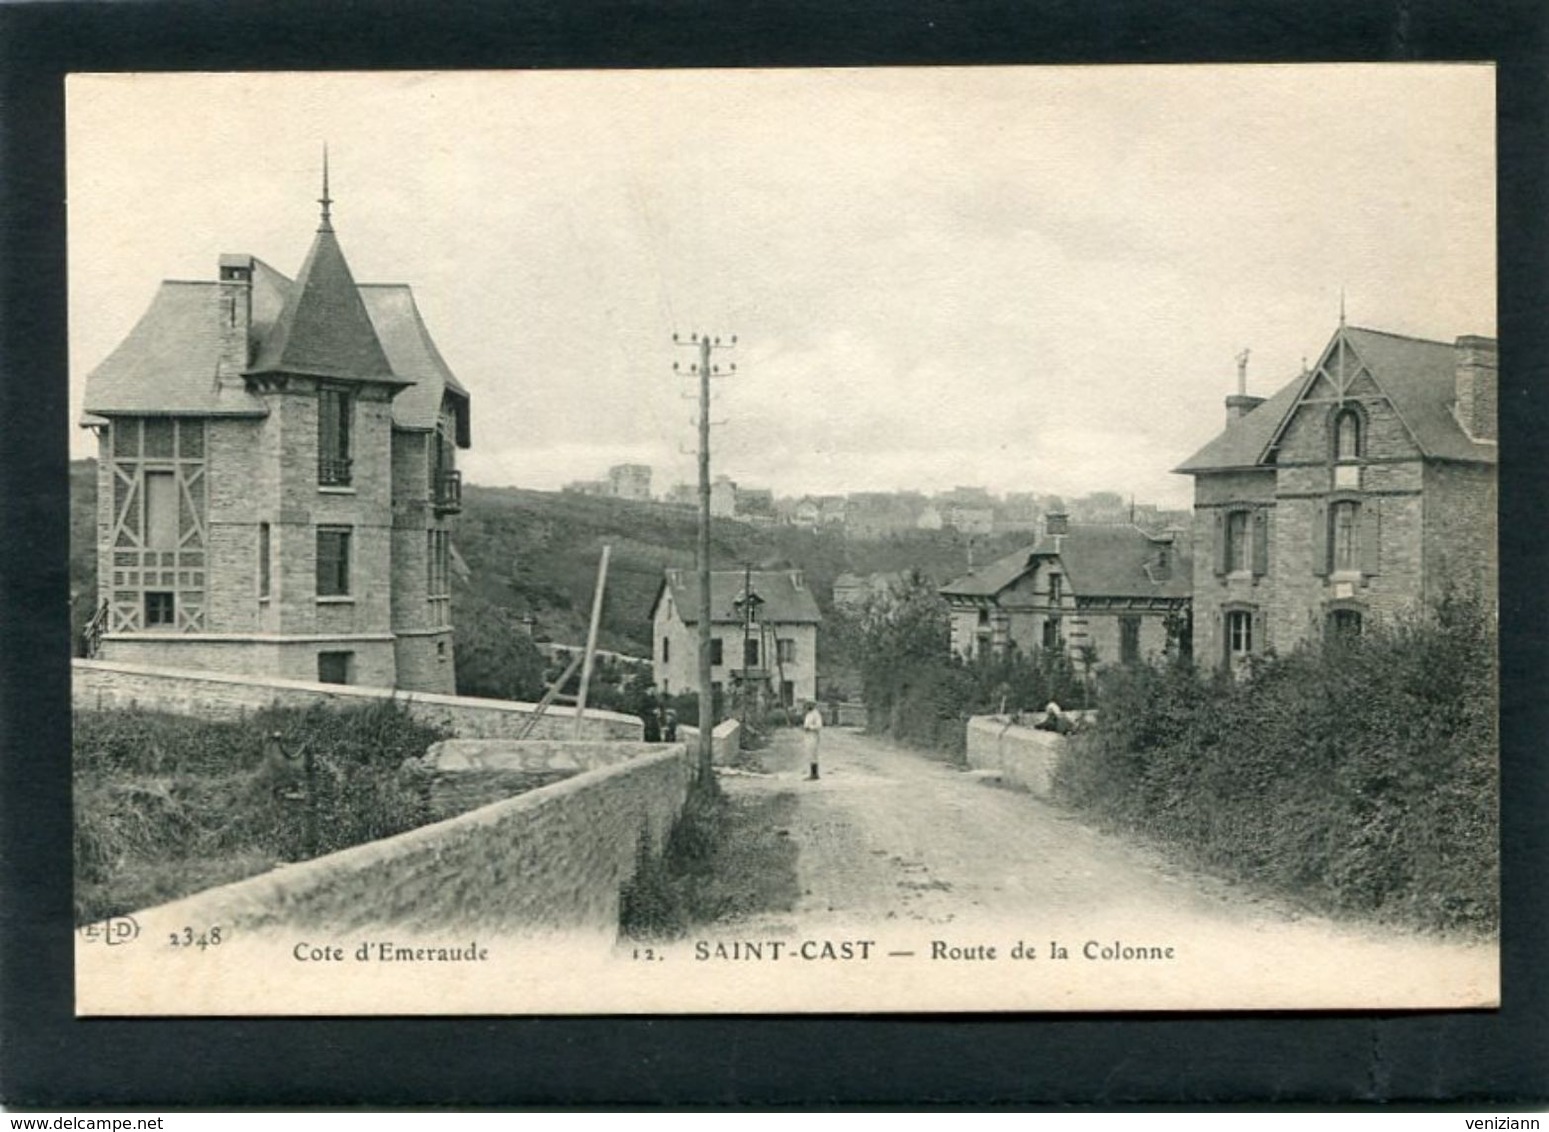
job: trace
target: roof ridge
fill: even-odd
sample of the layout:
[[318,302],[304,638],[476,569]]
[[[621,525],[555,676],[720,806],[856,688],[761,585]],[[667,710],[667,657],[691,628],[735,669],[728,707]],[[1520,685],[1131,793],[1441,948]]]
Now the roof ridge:
[[1354,331],[1402,340],[1425,344],[1452,348],[1455,343],[1440,339],[1428,338],[1368,327],[1350,325],[1346,327],[1347,331]]

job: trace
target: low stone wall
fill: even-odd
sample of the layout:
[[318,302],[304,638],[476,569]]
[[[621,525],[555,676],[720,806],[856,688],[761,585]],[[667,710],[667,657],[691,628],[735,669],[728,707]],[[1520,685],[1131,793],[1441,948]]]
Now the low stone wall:
[[868,722],[867,709],[865,703],[849,702],[842,702],[837,704],[833,719],[829,720],[832,725],[846,727],[866,727]]
[[643,834],[659,849],[685,804],[695,772],[695,758],[687,744],[650,745],[648,752],[420,829],[280,869],[136,914],[142,922],[217,924],[243,931],[296,927],[337,933],[379,925],[430,934],[474,930],[527,935],[584,933],[610,942],[617,933],[620,889],[633,875]]
[[431,745],[420,763],[431,776],[430,801],[432,813],[438,817],[451,817],[575,775],[662,751],[662,745],[628,741],[496,740],[453,739]]
[[1069,740],[1057,734],[1015,724],[1005,717],[982,716],[971,718],[967,724],[966,754],[969,767],[974,770],[996,772],[1004,784],[1027,791],[1041,798],[1049,797],[1055,765]]
[[[727,765],[733,761],[740,748],[741,721],[734,719],[728,719],[717,725],[711,733],[712,761],[713,765]],[[680,725],[678,734],[688,745],[691,751],[697,750],[698,728],[693,726]]]
[[[304,709],[319,704],[342,706],[369,704],[389,697],[406,706],[415,718],[447,728],[459,738],[514,739],[535,710],[533,704],[377,688],[170,669],[95,660],[73,660],[73,706],[79,710],[138,707],[204,718],[229,719],[276,705]],[[637,717],[602,711],[587,711],[580,724],[582,740],[639,740],[644,727]],[[575,707],[551,705],[537,722],[530,739],[574,739]]]

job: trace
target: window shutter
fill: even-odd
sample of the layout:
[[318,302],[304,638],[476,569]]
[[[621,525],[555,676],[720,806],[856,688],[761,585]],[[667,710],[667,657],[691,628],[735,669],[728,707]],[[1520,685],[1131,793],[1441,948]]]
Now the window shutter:
[[1268,573],[1269,554],[1268,543],[1268,512],[1264,509],[1258,509],[1253,513],[1252,546],[1252,571],[1255,576],[1261,576]]
[[1312,540],[1313,573],[1319,576],[1325,576],[1329,573],[1328,510],[1326,503],[1320,500],[1315,502],[1312,520]]
[[1214,572],[1218,577],[1226,574],[1228,569],[1227,522],[1226,512],[1217,509],[1214,516]]
[[1359,511],[1360,535],[1361,570],[1363,575],[1370,576],[1380,574],[1381,508],[1381,500],[1373,498],[1363,503]]
[[1220,646],[1219,650],[1221,663],[1226,666],[1230,666],[1231,656],[1231,642],[1229,628],[1229,616],[1223,611],[1218,611],[1215,618],[1215,622]]
[[1255,654],[1264,654],[1268,649],[1266,616],[1262,609],[1255,609],[1251,616],[1252,633],[1251,652]]

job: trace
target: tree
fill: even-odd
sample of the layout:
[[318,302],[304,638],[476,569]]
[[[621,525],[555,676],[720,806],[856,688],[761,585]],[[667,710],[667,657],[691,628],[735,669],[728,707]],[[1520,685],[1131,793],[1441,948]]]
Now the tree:
[[470,591],[462,590],[455,594],[456,691],[460,695],[533,702],[542,697],[545,690],[545,659],[525,630],[514,625],[504,611]]

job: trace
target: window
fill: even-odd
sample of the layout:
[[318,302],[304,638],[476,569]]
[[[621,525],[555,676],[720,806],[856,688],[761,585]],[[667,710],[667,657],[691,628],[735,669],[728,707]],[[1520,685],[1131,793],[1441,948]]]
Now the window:
[[1226,618],[1227,651],[1230,658],[1235,659],[1251,654],[1254,648],[1253,637],[1253,617],[1251,611],[1241,610],[1227,611]]
[[270,598],[271,576],[271,532],[269,523],[260,523],[258,531],[258,595],[261,600]]
[[744,640],[744,666],[750,668],[758,667],[760,662],[760,641],[756,638],[749,638]]
[[723,662],[723,641],[719,638],[715,638],[710,641],[711,651],[711,656],[710,658],[712,666],[720,666]]
[[783,664],[792,664],[797,660],[795,639],[787,638],[780,638],[777,643],[777,653],[778,661]]
[[1361,420],[1359,415],[1354,409],[1344,409],[1335,418],[1335,459],[1340,462],[1358,460],[1361,455]]
[[428,530],[427,535],[427,592],[430,597],[446,597],[450,595],[450,536],[447,530]]
[[1334,572],[1356,572],[1359,566],[1357,554],[1356,537],[1359,504],[1352,501],[1342,501],[1333,504],[1330,510],[1331,534],[1331,567]]
[[317,597],[349,596],[350,592],[350,549],[351,533],[349,529],[331,528],[319,528],[317,532]]
[[1140,660],[1140,642],[1141,620],[1138,616],[1123,616],[1119,618],[1120,638],[1120,658],[1122,663],[1133,664]]
[[793,705],[795,700],[794,691],[794,683],[791,681],[782,681],[780,688],[781,702],[785,707],[789,707]]
[[662,660],[664,664],[670,662],[670,637],[662,637],[661,647]]
[[1050,606],[1058,606],[1062,600],[1062,576],[1058,574],[1050,574],[1048,581],[1049,601]]
[[1228,572],[1249,572],[1250,566],[1249,552],[1250,548],[1250,512],[1243,510],[1230,512],[1227,519],[1227,560]]
[[1363,620],[1361,612],[1355,609],[1341,608],[1330,612],[1327,623],[1329,636],[1339,639],[1346,639],[1361,636]]
[[351,684],[351,670],[353,666],[353,652],[319,652],[318,657],[318,679],[320,683]]
[[145,623],[148,628],[159,626],[173,627],[175,623],[175,600],[173,592],[146,592],[144,596],[145,610]]
[[178,544],[179,523],[178,508],[178,492],[175,475],[172,471],[146,471],[145,476],[145,516],[146,548],[151,549],[174,550]]
[[1042,636],[1042,644],[1045,649],[1053,650],[1060,648],[1060,632],[1061,626],[1059,617],[1046,617],[1043,623]]
[[319,391],[319,409],[318,468],[319,484],[326,486],[347,486],[352,482],[351,465],[351,431],[353,400],[349,393],[341,390],[325,388]]

